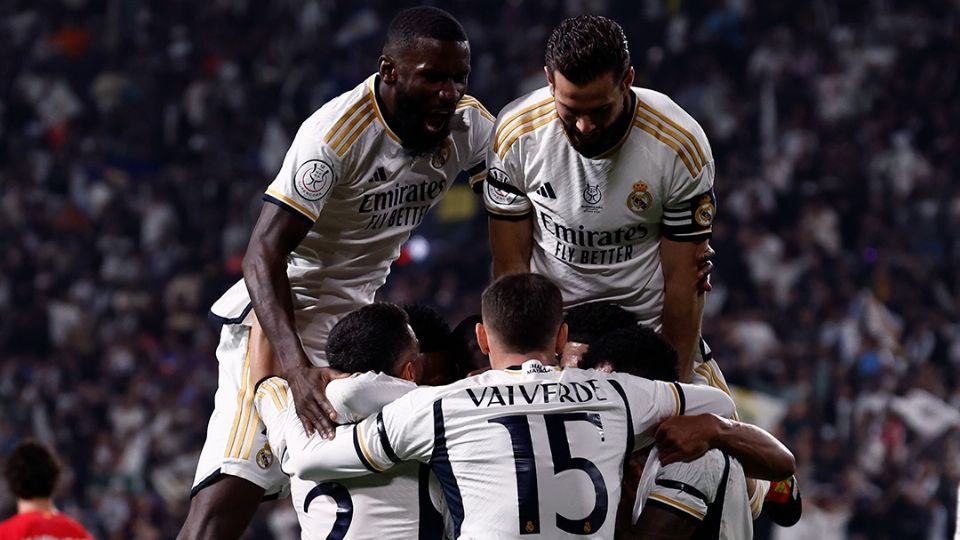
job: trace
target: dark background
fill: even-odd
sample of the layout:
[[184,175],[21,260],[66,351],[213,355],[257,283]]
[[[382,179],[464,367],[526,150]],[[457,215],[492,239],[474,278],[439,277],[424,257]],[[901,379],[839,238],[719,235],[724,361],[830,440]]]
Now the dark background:
[[[610,15],[622,24],[629,38],[639,84],[667,93],[704,125],[717,163],[716,269],[704,330],[729,382],[769,398],[757,410],[796,454],[806,516],[794,530],[770,532],[766,522],[756,524],[759,538],[944,538],[953,531],[960,466],[960,434],[956,426],[960,368],[960,245],[954,232],[960,225],[960,98],[960,7],[953,1],[543,1],[440,3],[462,21],[471,39],[473,72],[469,90],[495,114],[508,101],[543,84],[542,50],[550,29],[564,17],[586,12]],[[204,316],[211,302],[240,275],[240,261],[265,189],[300,122],[325,102],[373,73],[386,24],[403,2],[271,1],[5,0],[0,12],[0,455],[28,434],[48,442],[62,454],[70,473],[58,503],[102,539],[170,538],[185,517],[188,493],[217,383],[217,327]],[[435,304],[453,323],[477,309],[477,295],[488,279],[489,255],[481,204],[463,187],[452,192],[412,240],[380,296],[386,300]],[[265,504],[248,536],[290,538],[292,514]],[[12,514],[12,501],[4,493],[0,505]]]

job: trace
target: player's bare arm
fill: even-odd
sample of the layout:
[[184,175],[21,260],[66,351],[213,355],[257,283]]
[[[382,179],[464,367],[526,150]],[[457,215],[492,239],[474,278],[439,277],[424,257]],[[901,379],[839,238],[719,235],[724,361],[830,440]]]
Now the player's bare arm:
[[661,461],[664,465],[680,461],[688,462],[699,458],[712,448],[721,449],[739,461],[743,467],[745,475],[751,478],[777,481],[790,477],[795,471],[795,460],[793,454],[775,437],[761,428],[746,423],[729,420],[712,414],[670,418],[661,423],[656,433],[656,442]]
[[660,252],[664,277],[664,302],[662,318],[663,334],[676,350],[678,354],[680,381],[689,383],[692,379],[694,358],[699,338],[705,297],[698,282],[698,253],[703,251],[707,241],[695,242],[679,242],[663,238],[661,242]]
[[655,505],[648,505],[644,509],[636,525],[632,528],[631,533],[628,537],[655,540],[685,540],[691,538],[695,532],[699,523],[689,517],[682,516]]
[[250,240],[243,262],[243,273],[255,312],[265,335],[276,352],[283,375],[289,382],[300,418],[308,432],[319,431],[326,436],[333,436],[336,413],[325,397],[323,392],[333,373],[331,369],[313,367],[304,351],[297,333],[290,285],[287,274],[287,257],[302,241],[312,226],[300,217],[274,204],[264,204]]
[[260,381],[271,376],[281,376],[282,370],[278,359],[260,325],[258,319],[254,315],[250,331],[248,349],[250,357],[250,376],[249,385],[255,385]]
[[517,273],[525,273],[530,271],[530,259],[533,247],[533,225],[532,216],[517,220],[490,218],[489,223],[490,248],[492,253],[494,279],[506,274]]

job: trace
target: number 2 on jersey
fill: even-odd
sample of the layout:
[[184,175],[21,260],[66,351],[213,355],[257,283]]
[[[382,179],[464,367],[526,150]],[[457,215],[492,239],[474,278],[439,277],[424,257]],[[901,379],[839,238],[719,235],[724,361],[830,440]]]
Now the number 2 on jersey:
[[[581,470],[590,478],[595,490],[595,506],[584,519],[571,519],[556,513],[556,526],[563,531],[579,535],[591,534],[599,530],[605,520],[608,507],[606,484],[598,467],[586,458],[572,457],[565,422],[584,421],[593,424],[599,429],[603,441],[603,428],[599,413],[576,412],[543,415],[554,465],[554,475],[569,470]],[[509,431],[513,449],[517,481],[519,520],[519,534],[524,535],[540,533],[540,524],[536,461],[532,445],[528,415],[510,415],[491,419],[487,422],[501,424]]]
[[305,498],[304,505],[304,512],[308,513],[311,502],[319,496],[324,495],[331,497],[337,505],[335,522],[331,531],[326,538],[326,540],[342,540],[345,536],[351,524],[353,515],[353,502],[349,492],[343,485],[335,482],[325,482],[317,485],[309,491]]

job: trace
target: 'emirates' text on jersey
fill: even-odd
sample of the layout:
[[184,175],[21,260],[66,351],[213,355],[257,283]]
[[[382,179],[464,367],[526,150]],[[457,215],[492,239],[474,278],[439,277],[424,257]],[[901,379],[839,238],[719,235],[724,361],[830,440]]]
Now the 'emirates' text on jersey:
[[733,402],[718,389],[674,383],[655,382],[626,375],[576,369],[558,370],[531,359],[518,369],[494,370],[442,387],[416,389],[384,408],[383,412],[356,425],[352,438],[341,432],[334,440],[313,452],[288,457],[283,468],[303,477],[330,476],[331,471],[349,475],[383,471],[402,461],[414,460],[429,464],[441,485],[455,538],[473,539],[512,538],[612,538],[625,456],[635,447],[651,443],[651,428],[670,415],[708,413],[727,414],[733,410]]
[[[385,122],[375,91],[376,74],[353,89],[330,101],[303,122],[276,177],[264,193],[264,199],[283,207],[312,225],[307,235],[288,258],[288,274],[294,301],[298,329],[308,355],[315,363],[322,362],[323,339],[338,319],[352,310],[373,301],[376,290],[385,282],[391,263],[399,256],[401,245],[459,176],[474,183],[486,175],[485,154],[494,119],[475,98],[466,95],[455,108],[449,137],[430,154],[412,156]],[[230,323],[249,305],[243,285],[228,291],[236,297],[219,305]],[[221,315],[215,304],[214,315]]]
[[533,218],[534,244],[530,270],[549,276],[561,288],[566,308],[594,300],[612,301],[636,313],[644,325],[659,327],[663,290],[659,251],[661,237],[682,241],[697,241],[710,238],[715,210],[713,193],[714,165],[709,143],[697,122],[663,94],[648,89],[632,88],[636,97],[631,126],[615,147],[596,158],[586,158],[571,146],[559,118],[549,88],[542,88],[507,105],[498,117],[487,159],[489,171],[484,190],[485,207],[492,218],[513,219]]

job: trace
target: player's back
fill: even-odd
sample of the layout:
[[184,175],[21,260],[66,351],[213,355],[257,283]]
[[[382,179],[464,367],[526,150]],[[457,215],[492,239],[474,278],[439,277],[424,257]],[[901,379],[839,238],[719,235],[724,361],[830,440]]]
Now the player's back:
[[626,375],[574,369],[561,371],[532,359],[516,369],[493,370],[444,387],[416,390],[385,408],[375,425],[369,420],[361,425],[358,447],[366,465],[375,471],[409,458],[429,463],[441,486],[453,526],[454,538],[568,538],[587,536],[612,539],[624,458],[637,442],[649,442],[647,431],[663,418],[683,412],[683,385],[650,381]]
[[[534,373],[521,370],[492,371],[461,391],[447,395],[435,403],[436,421],[442,424],[450,465],[445,478],[443,466],[433,465],[453,515],[458,491],[466,514],[461,530],[462,538],[485,538],[538,534],[551,539],[612,531],[620,488],[622,465],[630,437],[626,402],[614,386],[591,372],[576,370],[560,372],[548,367],[549,373]],[[503,517],[495,525],[485,518],[498,515]]]

